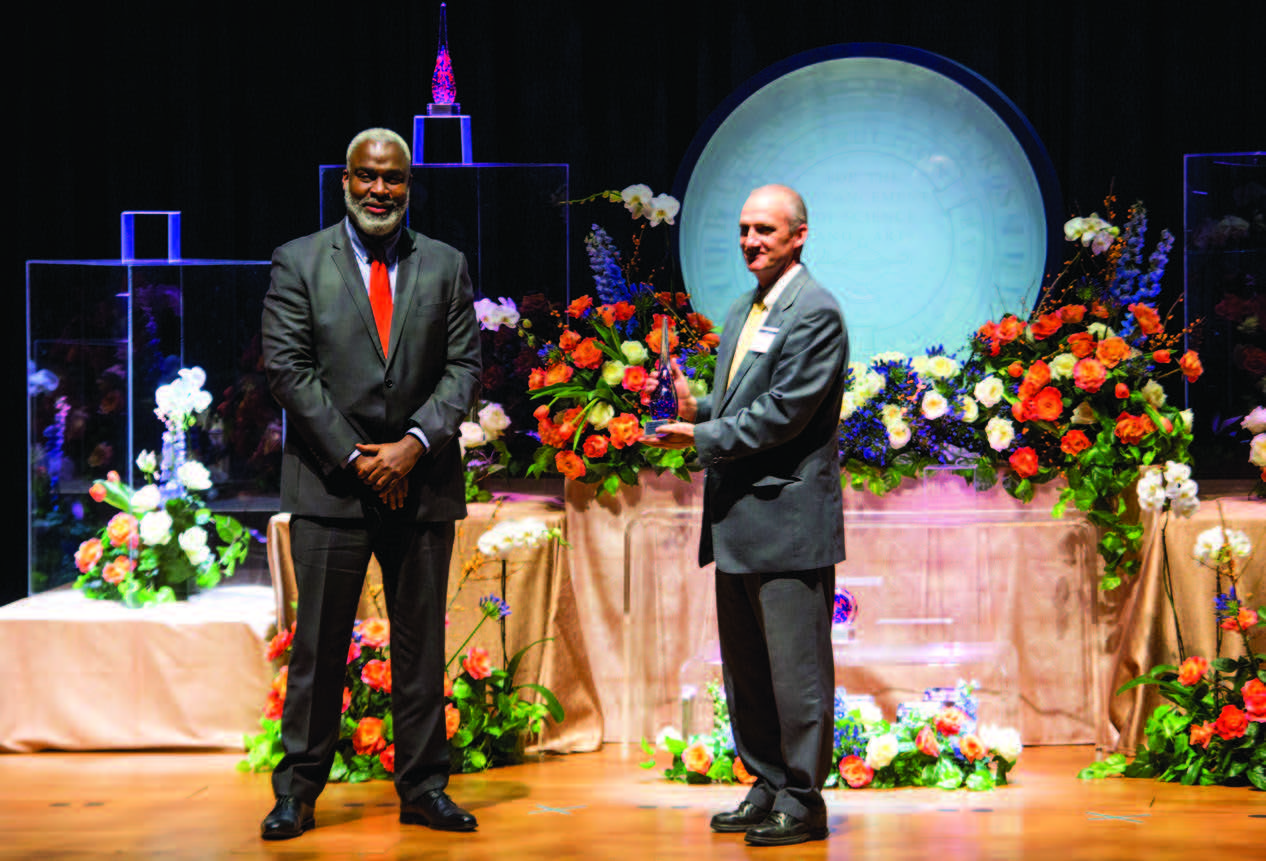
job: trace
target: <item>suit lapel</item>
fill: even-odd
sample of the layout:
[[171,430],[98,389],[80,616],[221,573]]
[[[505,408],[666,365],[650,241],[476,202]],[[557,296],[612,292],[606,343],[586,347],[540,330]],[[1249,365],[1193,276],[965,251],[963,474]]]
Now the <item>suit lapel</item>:
[[331,261],[341,275],[345,289],[378,353],[381,360],[384,356],[372,310],[368,297],[368,289],[364,282],[346,234],[344,223],[340,222],[334,229],[331,241]]
[[[422,266],[421,253],[416,244],[414,235],[409,229],[403,229],[397,245],[397,265],[395,294],[393,298],[393,308],[390,338],[390,344],[399,345],[407,326],[407,321],[415,305],[415,294],[419,288],[418,281]],[[393,362],[398,351],[393,348],[387,361],[388,367]]]

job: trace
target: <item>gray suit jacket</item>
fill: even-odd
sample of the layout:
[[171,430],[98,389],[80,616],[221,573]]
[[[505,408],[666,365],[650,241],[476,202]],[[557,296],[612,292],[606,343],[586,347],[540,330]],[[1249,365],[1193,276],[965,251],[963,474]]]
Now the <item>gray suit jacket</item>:
[[452,247],[405,229],[397,245],[398,261],[389,357],[384,357],[368,295],[342,222],[282,246],[274,252],[269,289],[263,311],[263,355],[271,390],[286,412],[287,431],[282,470],[282,506],[294,514],[339,518],[362,518],[368,508],[378,505],[377,496],[359,482],[345,464],[356,443],[395,442],[416,425],[430,445],[409,476],[409,490],[404,513],[419,522],[461,519],[466,513],[460,451],[453,438],[478,394],[481,360],[472,289],[464,256]]
[[718,352],[715,392],[700,401],[694,434],[699,457],[707,471],[699,561],[702,566],[715,559],[719,571],[735,574],[797,571],[830,566],[844,559],[844,531],[837,434],[848,356],[848,339],[843,317],[835,299],[802,267],[778,298],[764,325],[776,331],[767,349],[745,355],[730,386],[725,387],[737,342],[756,290],[739,297],[728,312]]

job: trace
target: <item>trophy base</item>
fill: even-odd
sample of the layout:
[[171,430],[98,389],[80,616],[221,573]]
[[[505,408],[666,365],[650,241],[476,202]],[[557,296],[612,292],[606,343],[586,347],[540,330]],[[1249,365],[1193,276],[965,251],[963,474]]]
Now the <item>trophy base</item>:
[[649,435],[657,433],[661,426],[677,421],[677,419],[657,419],[647,422],[643,429],[644,434]]

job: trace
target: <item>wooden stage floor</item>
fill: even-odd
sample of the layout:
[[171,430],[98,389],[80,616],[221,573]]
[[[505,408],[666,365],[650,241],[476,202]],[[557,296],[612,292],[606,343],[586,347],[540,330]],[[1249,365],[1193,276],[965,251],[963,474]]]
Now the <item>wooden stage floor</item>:
[[828,791],[831,838],[799,847],[746,848],[740,835],[714,835],[707,826],[710,813],[733,806],[742,797],[740,788],[673,785],[638,767],[641,753],[631,746],[609,745],[600,752],[559,757],[451,780],[450,794],[480,818],[477,834],[453,835],[398,824],[395,792],[389,783],[330,786],[317,806],[317,829],[291,841],[264,843],[257,828],[272,802],[268,775],[236,773],[234,753],[48,753],[0,756],[0,858],[75,859],[109,857],[132,859],[534,859],[724,859],[749,857],[871,859],[1061,859],[1245,859],[1266,857],[1266,795],[1244,789],[1190,788],[1150,781],[1078,781],[1075,773],[1094,756],[1089,746],[1026,749],[1012,785],[984,794],[932,790]]

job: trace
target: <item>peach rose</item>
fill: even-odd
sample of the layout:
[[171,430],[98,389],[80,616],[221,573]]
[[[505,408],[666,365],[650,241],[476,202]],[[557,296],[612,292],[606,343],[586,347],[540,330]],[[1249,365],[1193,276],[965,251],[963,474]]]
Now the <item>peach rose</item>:
[[99,482],[94,482],[90,488],[89,495],[96,502],[102,502],[106,498],[107,490],[105,486]]
[[1079,305],[1067,305],[1060,308],[1058,312],[1061,318],[1065,323],[1074,324],[1082,322],[1086,313],[1086,306],[1077,304]]
[[394,743],[385,748],[379,755],[379,759],[387,773],[394,773],[395,760]]
[[374,659],[366,662],[362,668],[361,679],[370,689],[390,694],[392,687],[391,667],[388,661]]
[[362,621],[357,625],[355,630],[360,634],[360,643],[364,646],[372,648],[382,648],[388,644],[390,631],[389,622],[381,618],[373,617]]
[[547,386],[556,384],[565,383],[571,380],[574,374],[574,369],[564,362],[559,362],[550,366],[545,372],[543,383]]
[[625,369],[622,384],[625,389],[635,392],[641,392],[645,387],[647,383],[648,375],[645,368],[639,365],[635,365]]
[[637,416],[629,413],[624,413],[609,421],[607,430],[611,438],[611,445],[618,449],[624,448],[635,443],[641,436],[641,426]]
[[1013,341],[1021,335],[1024,330],[1024,323],[1013,315],[1007,315],[998,325],[996,332],[997,338],[1003,343],[1008,343]]
[[1237,619],[1241,630],[1249,630],[1258,624],[1259,619],[1257,611],[1248,607],[1241,607],[1237,615]]
[[923,754],[933,757],[938,757],[940,752],[939,742],[935,733],[930,726],[924,726],[919,732],[915,739],[916,748]]
[[1078,361],[1074,367],[1074,382],[1077,387],[1090,393],[1097,393],[1107,379],[1106,370],[1104,364],[1096,358],[1088,357]]
[[104,548],[100,539],[95,537],[81,543],[74,556],[77,569],[82,573],[88,573],[102,558]]
[[602,363],[604,355],[594,338],[586,338],[577,346],[572,354],[572,359],[578,368],[595,369]]
[[529,390],[535,390],[546,386],[545,377],[545,371],[540,368],[532,368],[529,374],[528,387]]
[[1246,712],[1250,721],[1261,723],[1266,721],[1266,684],[1257,678],[1253,678],[1244,685],[1241,690]]
[[459,709],[451,703],[445,705],[445,716],[446,738],[450,740],[460,727],[461,718]]
[[1039,462],[1035,450],[1031,447],[1026,446],[1015,451],[1009,458],[1009,462],[1016,474],[1022,478],[1027,478],[1037,474],[1039,467]]
[[1042,421],[1053,421],[1059,418],[1063,409],[1062,395],[1056,387],[1046,386],[1033,398],[1025,404],[1025,414],[1030,418]]
[[1192,747],[1197,746],[1206,747],[1214,734],[1214,725],[1207,721],[1198,725],[1193,723],[1191,727],[1189,743]]
[[383,735],[383,720],[373,717],[364,717],[358,723],[353,733],[352,739],[353,747],[356,753],[364,755],[378,753],[386,748],[387,742]]
[[1018,378],[1024,375],[1025,372],[1022,363],[1019,361],[1014,361],[1007,367],[1007,374],[1013,378]]
[[288,682],[288,666],[282,666],[270,684],[271,690],[283,698],[287,690]]
[[566,313],[573,318],[580,318],[593,304],[593,296],[585,295],[573,301],[568,307]]
[[573,450],[562,450],[555,455],[555,465],[558,471],[567,479],[576,480],[585,475],[586,469],[584,462]]
[[1092,300],[1090,309],[1090,313],[1094,316],[1101,319],[1105,319],[1110,316],[1111,312],[1108,307],[1104,305],[1097,300]]
[[1141,303],[1128,305],[1128,309],[1133,313],[1141,331],[1149,335],[1160,333],[1164,329],[1156,309]]
[[267,697],[263,714],[263,717],[272,720],[280,720],[284,709],[284,695],[279,695],[274,691],[270,691]]
[[1203,367],[1198,355],[1195,351],[1189,350],[1179,359],[1178,364],[1188,382],[1193,382],[1197,380],[1203,372]]
[[603,304],[596,309],[596,313],[604,325],[611,328],[616,322],[614,305],[608,304]]
[[732,774],[737,783],[744,785],[753,785],[756,781],[756,777],[749,772],[740,758],[736,757],[733,762],[732,767]]
[[686,769],[705,776],[712,764],[712,755],[706,746],[701,743],[695,743],[686,748],[682,753],[683,761]]
[[587,437],[583,445],[583,449],[585,456],[593,459],[600,458],[606,454],[609,446],[608,438],[595,434]]
[[1033,397],[1042,389],[1047,386],[1051,379],[1051,371],[1046,362],[1039,360],[1033,363],[1025,374],[1017,395],[1022,399],[1028,399]]
[[1117,335],[1100,341],[1096,348],[1096,356],[1106,368],[1114,368],[1129,355],[1130,349],[1127,343]]
[[1191,656],[1186,659],[1179,668],[1178,677],[1179,683],[1185,686],[1193,686],[1202,679],[1209,668],[1209,662],[1201,656]]
[[984,745],[978,737],[974,734],[967,734],[962,737],[960,741],[960,751],[966,760],[973,762],[986,756],[987,751]]
[[113,517],[107,525],[107,535],[112,546],[116,547],[127,546],[134,548],[138,546],[139,540],[138,531],[138,520],[130,514],[120,512]]
[[564,353],[569,354],[580,344],[583,339],[580,334],[571,330],[564,330],[561,334],[559,338],[558,346]]
[[135,567],[135,563],[127,556],[118,556],[106,565],[102,572],[102,576],[105,581],[114,584],[122,582]]
[[1041,340],[1046,338],[1058,331],[1062,326],[1064,322],[1061,315],[1057,313],[1052,313],[1039,316],[1039,318],[1031,324],[1030,329],[1035,340]]
[[452,681],[445,672],[443,686],[443,693],[446,698],[452,696],[453,690]]
[[959,708],[952,706],[945,706],[936,715],[933,722],[935,728],[942,736],[952,736],[958,734],[969,717]]
[[294,627],[293,625],[288,629],[278,633],[271,639],[266,650],[266,658],[270,661],[275,661],[281,658],[290,647],[293,641]]
[[473,679],[480,680],[488,678],[491,674],[492,669],[490,656],[486,649],[477,646],[470,649],[462,661],[463,668]]
[[1093,336],[1086,332],[1073,333],[1068,337],[1067,342],[1070,351],[1076,358],[1082,359],[1086,358],[1095,352],[1096,343]]
[[350,664],[361,657],[362,651],[361,646],[354,640],[349,643],[349,647],[346,664]]
[[1214,733],[1224,740],[1240,738],[1245,735],[1249,721],[1245,712],[1234,705],[1226,704],[1222,709],[1213,726]]
[[626,301],[620,301],[613,306],[616,320],[622,322],[626,321],[632,318],[636,312],[636,307],[632,304]]
[[1152,355],[1154,361],[1158,364],[1168,364],[1171,360],[1171,350],[1155,350]]
[[352,698],[351,689],[344,687],[343,692],[341,710],[342,713],[346,713],[352,702]]
[[1065,453],[1071,456],[1075,456],[1081,452],[1089,448],[1091,444],[1088,438],[1084,432],[1080,430],[1070,430],[1061,438],[1061,450]]
[[1114,430],[1115,435],[1125,445],[1136,445],[1145,437],[1157,429],[1146,414],[1134,416],[1124,411],[1118,418]]
[[870,784],[874,776],[874,770],[860,757],[856,755],[849,755],[841,760],[838,766],[839,773],[848,786],[855,788],[862,788]]

